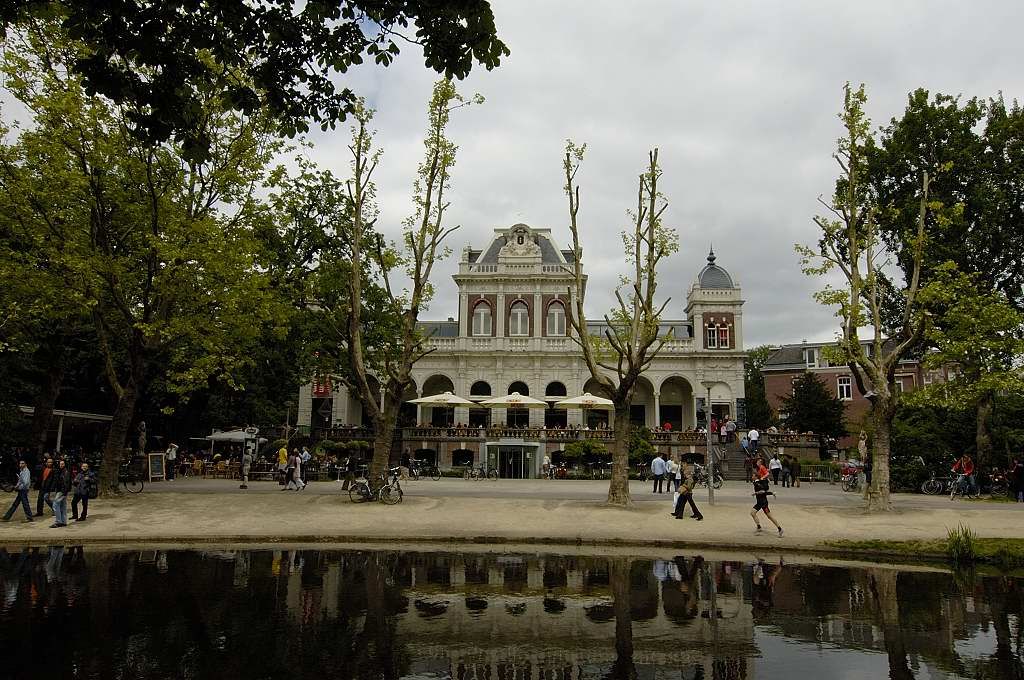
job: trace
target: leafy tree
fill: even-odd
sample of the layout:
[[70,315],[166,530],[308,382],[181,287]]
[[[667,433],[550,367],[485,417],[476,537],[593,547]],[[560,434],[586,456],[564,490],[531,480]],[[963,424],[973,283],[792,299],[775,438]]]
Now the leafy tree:
[[[376,191],[372,177],[381,156],[372,146],[372,111],[357,106],[350,150],[352,175],[346,183],[346,214],[344,239],[348,256],[343,265],[346,276],[347,307],[341,311],[322,298],[317,303],[331,312],[332,318],[345,320],[341,338],[347,349],[349,383],[359,396],[374,425],[375,437],[370,473],[373,478],[384,472],[389,462],[397,419],[407,388],[412,384],[411,371],[414,364],[430,352],[418,327],[419,314],[434,295],[431,280],[434,264],[449,253],[443,242],[459,227],[446,224],[451,175],[457,147],[445,134],[453,110],[484,100],[478,95],[467,101],[458,93],[450,79],[436,82],[428,108],[428,131],[424,141],[425,157],[419,166],[413,188],[415,212],[404,222],[401,243],[388,244],[372,230],[377,218]],[[387,321],[376,329],[367,327],[364,311],[374,302],[373,297],[383,298],[377,309],[377,317],[382,311]],[[403,291],[393,284],[394,277],[401,275],[408,284]],[[387,328],[394,330],[373,337],[372,332]],[[367,271],[375,272],[376,280],[368,281]]]
[[633,463],[648,461],[656,454],[657,450],[652,443],[652,432],[646,427],[635,427],[631,429],[629,447],[629,460]]
[[[1024,268],[1020,267],[1019,254],[1024,248],[1024,111],[1015,103],[1009,106],[999,97],[986,101],[975,98],[965,100],[920,89],[910,93],[905,113],[882,130],[878,145],[869,152],[869,181],[879,197],[881,232],[896,256],[905,277],[911,275],[913,256],[904,235],[912,231],[920,174],[927,171],[932,179],[928,195],[947,209],[927,215],[930,237],[924,244],[923,268],[926,280],[938,275],[950,279],[949,262],[969,278],[979,300],[1002,298],[1002,302],[1024,312]],[[949,353],[949,345],[934,334],[927,339],[932,348],[941,343],[945,348],[936,355],[958,363],[972,386],[956,395],[977,409],[976,448],[980,461],[992,456],[990,423],[994,400],[999,388],[989,389],[999,377],[983,378],[988,371],[1005,374],[1013,365],[976,364],[971,351]],[[967,351],[970,344],[990,344],[993,317],[978,325],[973,341],[960,313],[947,316],[943,295],[932,295],[927,302],[938,335],[954,338]],[[955,292],[961,299],[967,292],[961,284]]]
[[128,131],[129,111],[89,94],[71,67],[85,50],[52,24],[44,24],[13,37],[1,63],[8,91],[33,114],[33,127],[21,131],[15,143],[0,147],[0,173],[8,206],[16,212],[17,235],[50,262],[51,289],[58,288],[80,302],[90,318],[117,403],[105,445],[100,485],[104,492],[116,490],[118,468],[150,367],[160,366],[169,391],[182,395],[206,384],[213,375],[230,381],[233,368],[250,360],[248,348],[262,322],[274,323],[277,301],[258,267],[258,243],[251,237],[255,187],[262,185],[268,162],[279,147],[270,125],[261,117],[242,117],[207,100],[203,113],[210,129],[211,150],[206,162],[190,161],[178,145],[150,145]]
[[[845,85],[844,107],[839,116],[844,128],[844,136],[838,140],[836,158],[841,171],[831,200],[820,200],[828,214],[814,219],[822,233],[816,248],[797,246],[805,274],[821,277],[838,269],[843,287],[827,286],[815,296],[820,303],[838,308],[837,314],[842,324],[837,344],[839,354],[849,366],[859,389],[869,399],[874,433],[873,445],[874,473],[868,497],[869,510],[892,510],[889,485],[890,431],[899,396],[893,385],[897,365],[922,339],[926,321],[917,298],[921,283],[921,269],[929,210],[929,172],[924,172],[916,211],[917,217],[914,233],[902,236],[910,241],[911,274],[898,294],[901,302],[887,342],[884,299],[888,288],[881,273],[886,251],[879,234],[877,198],[867,182],[867,155],[874,142],[870,132],[870,123],[863,110],[866,99],[863,85],[855,90]],[[859,335],[861,327],[871,327],[870,342],[862,343]]]
[[794,381],[791,394],[782,396],[781,401],[786,414],[784,420],[786,426],[797,432],[810,432],[838,439],[847,434],[844,419],[844,406],[841,400],[830,393],[824,381],[815,374],[808,371]]
[[608,456],[607,448],[599,441],[588,439],[583,439],[571,442],[565,445],[564,452],[566,458],[572,460],[594,460]]
[[574,256],[571,271],[573,279],[568,292],[574,312],[568,315],[572,339],[580,348],[589,372],[605,394],[614,404],[614,435],[612,472],[607,500],[610,505],[627,506],[631,504],[629,489],[629,445],[632,426],[630,414],[634,392],[638,379],[658,354],[671,334],[659,336],[659,320],[670,298],[658,305],[656,301],[658,268],[662,260],[678,251],[678,234],[662,223],[662,215],[669,205],[657,186],[662,174],[657,148],[650,152],[647,167],[639,176],[636,211],[628,213],[632,223],[622,234],[626,261],[631,267],[630,275],[622,277],[620,286],[615,291],[617,307],[604,316],[603,336],[592,335],[585,312],[586,278],[583,269],[579,219],[580,189],[575,178],[584,157],[586,145],[578,146],[569,140],[563,163]]
[[306,131],[310,120],[327,129],[353,112],[357,97],[348,87],[338,87],[336,77],[372,58],[377,65],[388,66],[399,53],[399,42],[406,41],[421,46],[426,66],[449,77],[465,78],[475,63],[494,69],[510,51],[497,36],[492,10],[487,0],[445,0],[422,3],[353,0],[295,3],[290,0],[211,0],[199,3],[188,0],[64,0],[29,0],[4,4],[0,12],[0,26],[8,32],[56,17],[83,47],[67,64],[90,94],[99,94],[122,106],[125,120],[151,144],[176,139],[183,154],[195,162],[207,160],[216,143],[206,113],[212,95],[221,109],[252,116],[258,112],[270,115],[288,135]]
[[761,370],[774,349],[767,345],[762,345],[748,350],[744,365],[744,374],[747,424],[759,427],[764,427],[772,423],[776,422],[777,418],[767,399],[764,379]]

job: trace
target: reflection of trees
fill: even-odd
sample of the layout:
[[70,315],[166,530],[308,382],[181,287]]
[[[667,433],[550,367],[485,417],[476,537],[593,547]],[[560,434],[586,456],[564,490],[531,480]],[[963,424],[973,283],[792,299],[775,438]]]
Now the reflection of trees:
[[[1007,577],[987,578],[983,583],[985,598],[990,604],[993,626],[997,640],[995,652],[990,658],[980,663],[975,676],[982,678],[997,678],[1017,680],[1024,679],[1024,665],[1018,655],[1014,653],[1010,622],[1010,615],[1014,614],[1019,619],[1022,613],[1020,593],[1017,582]],[[1020,643],[1018,639],[1018,653],[1020,650]],[[1024,628],[1019,625],[1018,632]]]
[[868,572],[871,596],[883,631],[885,647],[889,663],[889,677],[893,680],[913,680],[914,676],[908,664],[907,652],[900,623],[897,583],[898,572],[891,569],[871,568]]
[[615,618],[615,637],[616,659],[606,677],[610,680],[635,680],[637,673],[633,658],[633,650],[631,587],[630,577],[631,571],[630,559],[624,558],[611,558],[609,562],[609,579],[612,593]]

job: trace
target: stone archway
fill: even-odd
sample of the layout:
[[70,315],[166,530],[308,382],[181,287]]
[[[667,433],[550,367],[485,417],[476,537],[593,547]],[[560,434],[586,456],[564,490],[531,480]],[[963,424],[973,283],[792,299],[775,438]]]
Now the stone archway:
[[694,406],[694,392],[692,384],[683,376],[674,375],[662,381],[659,390],[659,424],[670,423],[674,431],[687,430],[695,427],[697,422]]
[[[450,427],[454,422],[454,408],[448,407],[427,407],[421,408],[421,420],[438,427]],[[431,396],[448,392],[454,392],[454,382],[445,374],[433,374],[423,382],[422,397]]]

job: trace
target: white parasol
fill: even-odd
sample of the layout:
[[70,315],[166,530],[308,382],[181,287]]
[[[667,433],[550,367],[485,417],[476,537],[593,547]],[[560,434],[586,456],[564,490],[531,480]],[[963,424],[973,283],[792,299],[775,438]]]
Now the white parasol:
[[547,408],[546,402],[515,392],[505,396],[494,397],[486,400],[480,401],[478,405],[490,408],[509,408],[513,409],[522,408]]
[[576,397],[561,400],[555,403],[556,407],[564,409],[605,410],[614,410],[614,403],[609,399],[593,395],[589,393],[584,393],[583,395]]
[[469,401],[450,392],[443,393],[414,399],[409,401],[409,403],[434,406],[446,406],[450,407],[461,406],[475,406],[474,402]]

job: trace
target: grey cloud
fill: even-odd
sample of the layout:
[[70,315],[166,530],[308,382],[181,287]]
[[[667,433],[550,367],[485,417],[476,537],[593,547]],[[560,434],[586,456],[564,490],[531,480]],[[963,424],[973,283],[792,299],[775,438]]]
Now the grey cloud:
[[[840,132],[837,116],[844,81],[867,82],[870,112],[877,126],[902,113],[908,91],[920,86],[936,91],[988,96],[1002,90],[1008,98],[1024,96],[1024,78],[1019,69],[1024,49],[1018,35],[1024,12],[1017,2],[913,2],[819,3],[647,2],[624,11],[622,2],[499,2],[495,4],[499,32],[514,52],[497,71],[475,71],[459,90],[485,94],[488,103],[455,113],[450,133],[460,147],[453,183],[450,223],[464,225],[451,244],[456,252],[467,242],[480,247],[495,228],[519,221],[552,228],[565,248],[569,238],[560,163],[567,136],[590,146],[582,172],[585,263],[588,267],[590,312],[595,315],[612,305],[611,291],[623,267],[619,231],[626,224],[648,149],[658,145],[664,169],[663,187],[671,205],[665,220],[680,232],[681,251],[665,265],[660,285],[674,315],[681,315],[687,291],[713,242],[721,263],[744,285],[746,345],[831,338],[837,325],[832,311],[818,306],[810,296],[824,284],[801,275],[792,244],[815,242],[816,197],[830,191],[837,171],[830,156]],[[386,152],[377,179],[381,200],[381,226],[393,236],[411,209],[409,193],[422,150],[421,139],[433,76],[409,47],[392,68],[362,68],[345,82],[377,107],[378,141]],[[429,313],[434,318],[455,314],[454,257],[435,268],[438,295]],[[345,130],[313,135],[316,160],[344,173]]]

